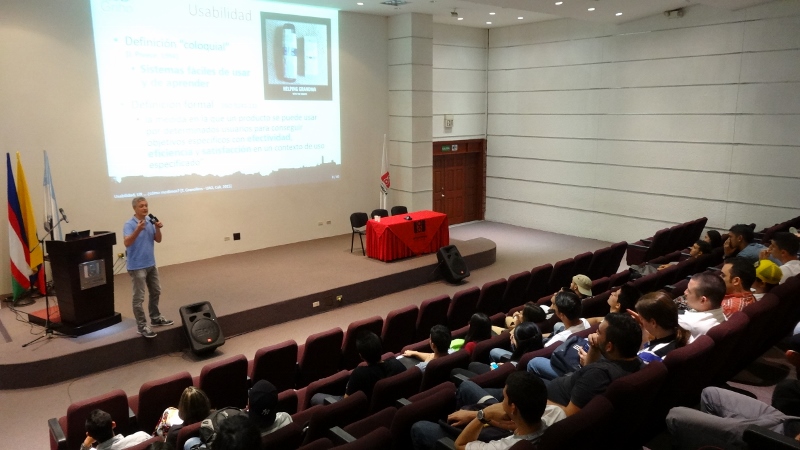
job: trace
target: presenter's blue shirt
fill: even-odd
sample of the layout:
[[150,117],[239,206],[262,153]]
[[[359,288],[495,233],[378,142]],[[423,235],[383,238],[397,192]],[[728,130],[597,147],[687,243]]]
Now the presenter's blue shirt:
[[[154,248],[155,240],[155,227],[149,220],[145,219],[146,226],[137,237],[133,244],[127,247],[127,256],[126,260],[127,266],[127,270],[135,270],[147,268],[155,266]],[[134,216],[124,224],[123,232],[124,238],[134,233],[138,225],[138,219]]]

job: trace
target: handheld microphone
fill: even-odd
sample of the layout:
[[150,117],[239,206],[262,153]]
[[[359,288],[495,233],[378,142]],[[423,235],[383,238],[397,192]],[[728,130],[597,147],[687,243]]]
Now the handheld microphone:
[[156,218],[153,214],[149,214],[148,216],[152,224],[156,224],[158,221],[157,216]]
[[59,212],[61,213],[62,219],[63,219],[65,223],[69,223],[69,222],[66,216],[63,208],[59,208]]

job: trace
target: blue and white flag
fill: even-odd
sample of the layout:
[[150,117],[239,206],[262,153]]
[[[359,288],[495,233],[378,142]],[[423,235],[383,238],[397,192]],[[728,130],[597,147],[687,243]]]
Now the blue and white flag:
[[54,227],[53,234],[54,239],[59,240],[63,240],[63,236],[59,219],[59,209],[57,203],[53,184],[50,169],[48,156],[46,151],[44,151],[44,178],[43,182],[44,190],[44,229],[49,235],[52,225],[59,224]]

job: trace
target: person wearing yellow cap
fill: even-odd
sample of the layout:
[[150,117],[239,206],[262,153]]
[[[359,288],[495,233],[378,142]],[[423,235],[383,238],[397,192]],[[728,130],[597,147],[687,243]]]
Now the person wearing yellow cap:
[[751,286],[751,290],[753,293],[756,300],[760,300],[763,296],[780,283],[783,275],[780,267],[770,260],[766,259],[756,262],[756,279]]

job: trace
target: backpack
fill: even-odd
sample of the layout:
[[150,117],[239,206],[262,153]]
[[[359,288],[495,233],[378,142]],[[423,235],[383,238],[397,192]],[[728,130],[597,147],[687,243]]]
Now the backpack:
[[550,357],[551,368],[560,375],[563,375],[577,371],[580,367],[580,357],[578,351],[575,346],[583,347],[586,351],[588,348],[588,339],[572,334],[554,350]]
[[199,430],[199,436],[201,441],[206,447],[210,447],[213,442],[222,423],[229,417],[240,415],[247,415],[247,412],[234,407],[226,407],[213,412],[205,419],[201,423]]

